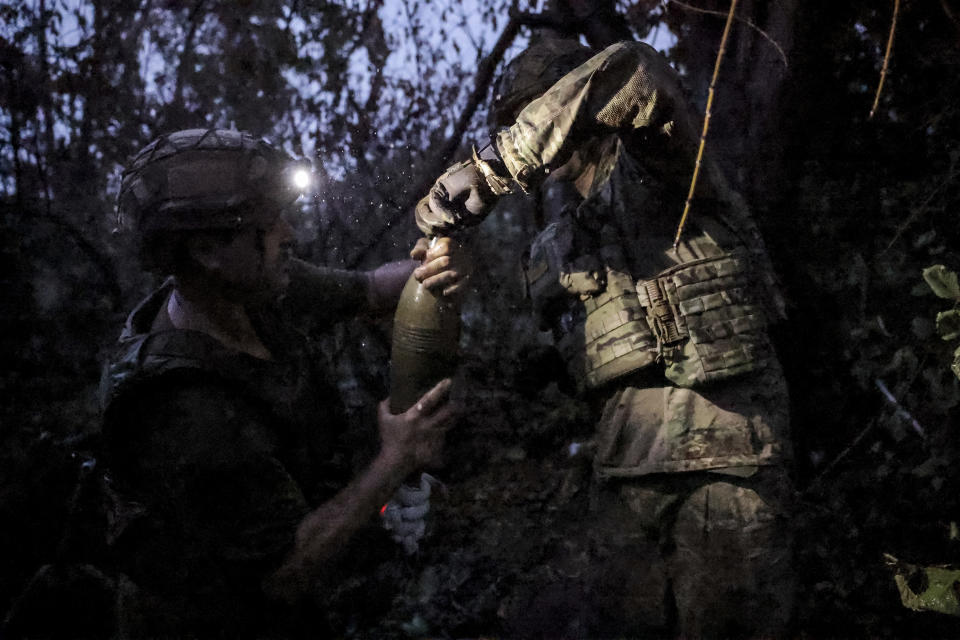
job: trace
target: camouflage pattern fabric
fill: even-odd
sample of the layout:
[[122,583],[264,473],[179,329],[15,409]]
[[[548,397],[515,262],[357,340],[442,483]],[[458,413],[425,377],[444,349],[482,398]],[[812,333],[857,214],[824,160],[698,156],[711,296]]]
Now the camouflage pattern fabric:
[[[586,525],[597,532],[598,547],[569,551],[548,587],[518,598],[514,619],[517,637],[552,637],[525,623],[531,619],[553,627],[553,637],[682,636],[781,636],[790,616],[792,596],[789,485],[784,469],[790,460],[789,403],[784,377],[768,336],[768,324],[783,317],[784,304],[766,249],[747,207],[709,157],[705,159],[686,232],[675,251],[672,247],[694,166],[700,136],[677,73],[651,46],[627,41],[611,46],[571,71],[523,109],[510,127],[499,131],[494,138],[506,169],[525,192],[537,189],[550,175],[575,175],[579,196],[552,208],[553,217],[570,215],[580,235],[559,245],[577,247],[576,257],[594,255],[612,288],[604,294],[569,296],[567,305],[537,303],[540,309],[555,309],[554,336],[576,368],[583,371],[589,397],[598,408],[594,470],[604,490],[597,493],[600,507],[589,513]],[[536,261],[531,251],[530,293],[547,292],[555,299],[558,288],[547,286],[550,259]],[[621,273],[635,284],[638,306],[645,312],[646,328],[622,295],[621,277]],[[417,221],[427,232],[443,232],[446,221],[423,218]],[[676,621],[670,621],[669,599],[675,604]],[[604,375],[609,363],[616,375]]]
[[[761,237],[742,198],[730,188],[722,174],[707,155],[694,200],[693,226],[676,252],[669,251],[693,170],[699,138],[680,79],[661,54],[645,43],[623,42],[612,45],[569,73],[521,111],[513,125],[496,133],[495,144],[511,177],[527,192],[538,186],[551,173],[578,155],[594,177],[587,203],[582,207],[581,217],[593,218],[597,230],[609,219],[621,227],[616,230],[631,248],[632,274],[640,279],[651,278],[669,267],[692,260],[719,255],[740,245],[747,248],[755,265],[755,272],[774,317],[782,317],[784,304]],[[451,233],[451,222],[427,213],[417,222],[427,235]],[[456,225],[475,225],[479,220],[460,220]],[[615,189],[616,184],[629,185],[624,189]]]
[[[625,305],[603,305],[599,296],[579,303],[581,324],[600,326],[579,340],[583,355],[579,364],[569,357],[606,409],[598,425],[599,473],[622,476],[785,463],[789,459],[787,397],[782,375],[767,334],[767,323],[782,316],[783,304],[766,251],[746,206],[711,162],[706,162],[685,236],[675,252],[671,248],[694,164],[698,135],[678,75],[658,52],[643,43],[618,43],[573,70],[521,111],[515,123],[495,137],[505,165],[523,189],[533,189],[564,162],[577,161],[588,187],[572,215],[581,234],[572,244],[590,247],[606,270],[633,278],[652,336]],[[577,340],[570,333],[553,332],[562,344]],[[644,371],[639,388],[631,388],[630,375]],[[608,362],[614,375],[603,375]],[[601,294],[617,298],[617,291]]]
[[295,201],[301,192],[293,186],[290,175],[297,167],[291,158],[264,139],[258,139],[248,133],[221,129],[189,129],[161,136],[150,143],[134,158],[122,176],[117,205],[118,221],[122,227],[132,229],[143,237],[160,230],[229,229],[272,222],[277,210]]
[[791,457],[789,442],[789,399],[783,376],[776,364],[772,363],[764,370],[719,384],[697,389],[671,385],[649,386],[620,385],[604,397],[603,410],[597,426],[596,472],[602,477],[626,478],[653,474],[781,464]]
[[[723,175],[707,156],[694,202],[693,222],[697,223],[676,252],[669,251],[692,175],[699,137],[680,79],[663,56],[644,43],[622,42],[612,45],[572,71],[522,110],[513,125],[497,134],[496,145],[510,174],[526,190],[532,189],[577,153],[588,155],[582,160],[593,165],[594,179],[582,216],[597,218],[596,228],[612,217],[630,248],[634,276],[647,279],[676,264],[717,254],[716,247],[728,251],[739,245],[748,247],[775,317],[782,317],[783,305],[762,239],[741,197],[729,187]],[[611,135],[619,144],[607,145],[595,142]]]
[[749,258],[740,251],[722,256],[689,262],[669,269],[654,279],[641,282],[637,289],[641,307],[647,310],[651,328],[662,342],[659,351],[664,361],[666,378],[680,387],[695,387],[728,379],[766,367],[775,358],[767,334],[767,313],[757,295],[751,279]]
[[508,170],[524,189],[528,190],[540,183],[551,169],[565,164],[584,142],[586,137],[598,138],[606,135],[639,133],[643,135],[644,159],[656,166],[658,174],[667,181],[680,183],[689,176],[696,150],[697,136],[686,110],[686,99],[676,75],[663,57],[650,47],[641,43],[619,43],[608,48],[563,77],[546,92],[523,109],[512,126],[499,132],[496,138],[498,149]]
[[543,93],[570,70],[588,60],[592,55],[589,49],[573,39],[563,39],[548,37],[538,38],[535,34],[527,48],[506,65],[496,84],[488,120],[493,127],[504,127],[513,124],[519,111],[528,103]]
[[524,270],[526,289],[543,328],[552,330],[556,343],[579,390],[598,387],[625,374],[651,364],[657,356],[655,338],[647,325],[646,314],[637,295],[635,282],[624,270],[621,247],[608,243],[597,252],[582,246],[585,233],[571,216],[564,212],[538,235],[531,246]]
[[[768,323],[783,316],[783,303],[765,248],[747,208],[709,159],[705,162],[687,231],[676,251],[671,248],[694,165],[698,135],[677,75],[658,52],[639,42],[611,46],[571,72],[521,111],[514,125],[497,133],[497,146],[510,173],[525,191],[535,188],[564,163],[579,163],[582,198],[572,215],[582,235],[570,244],[591,245],[608,274],[621,273],[632,280],[649,328],[638,326],[629,306],[605,304],[601,295],[579,303],[582,326],[601,326],[595,336],[583,330],[580,346],[589,394],[600,410],[595,437],[594,471],[602,487],[590,526],[602,527],[603,555],[586,549],[569,557],[564,576],[579,576],[570,591],[586,595],[587,609],[602,608],[605,617],[594,617],[582,607],[571,606],[567,622],[558,623],[563,633],[580,636],[781,637],[791,617],[794,590],[789,522],[791,486],[783,467],[790,461],[789,402],[785,381],[767,333]],[[617,367],[616,376],[601,377],[607,361]],[[536,595],[529,607],[520,617],[536,615]],[[553,331],[567,343],[576,332]],[[606,297],[618,299],[616,286]]]
[[[173,329],[164,309],[173,284],[170,280],[133,310],[104,379],[104,438],[111,488],[117,498],[108,517],[111,568],[128,577],[138,589],[123,602],[121,635],[138,636],[286,636],[296,628],[323,630],[323,614],[313,606],[295,610],[265,600],[260,582],[278,566],[292,546],[296,526],[312,507],[329,498],[348,481],[352,471],[351,453],[342,446],[343,419],[337,392],[312,362],[309,345],[275,309],[252,312],[256,327],[276,358],[268,362],[230,350],[203,333]],[[337,290],[337,275],[300,266],[293,270],[291,301],[303,294],[302,308],[316,304],[323,291]],[[329,307],[344,311],[352,304],[332,301]],[[354,302],[358,303],[366,291],[360,286]],[[330,567],[331,577],[343,568]]]
[[788,517],[791,511],[792,486],[782,470],[774,468],[762,471],[749,478],[719,480],[715,474],[692,474],[681,479],[655,479],[625,483],[620,490],[620,497],[637,517],[636,525],[657,539],[669,591],[678,613],[677,625],[680,637],[694,638],[715,637],[784,637],[790,620],[795,589],[791,553],[792,543]]
[[768,638],[787,637],[795,585],[791,569],[789,516],[792,496],[790,482],[778,468],[765,468],[748,478],[724,477],[708,473],[674,474],[608,482],[595,509],[572,509],[559,537],[564,541],[547,554],[539,568],[522,577],[501,606],[506,638],[699,638],[722,637]]

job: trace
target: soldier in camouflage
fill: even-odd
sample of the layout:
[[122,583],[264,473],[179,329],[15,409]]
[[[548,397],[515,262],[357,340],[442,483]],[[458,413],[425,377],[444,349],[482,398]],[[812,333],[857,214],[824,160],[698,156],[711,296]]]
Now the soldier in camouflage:
[[[360,312],[391,309],[415,262],[392,263],[369,273],[318,268],[290,257],[292,232],[284,216],[300,193],[288,183],[296,163],[268,143],[234,130],[186,130],[163,136],[144,148],[123,175],[118,207],[123,223],[138,237],[143,258],[154,273],[172,276],[132,312],[104,377],[104,438],[109,474],[105,495],[110,498],[109,565],[132,583],[119,608],[119,635],[138,637],[251,637],[323,634],[323,616],[313,604],[357,563],[350,547],[410,472],[421,468],[437,455],[454,410],[448,401],[449,379],[440,383],[406,413],[393,416],[382,403],[379,414],[380,453],[358,474],[344,445],[338,395],[312,353],[310,341],[292,320],[307,315],[320,326]],[[447,246],[418,244],[412,255],[425,261],[417,276],[438,290],[456,291],[462,276],[446,265]]]
[[[781,317],[783,306],[765,249],[746,206],[713,164],[705,163],[686,234],[674,250],[674,236],[696,157],[698,135],[677,74],[657,51],[642,43],[618,43],[593,56],[577,42],[547,39],[536,43],[506,67],[492,109],[501,129],[473,158],[450,167],[416,209],[418,225],[429,234],[442,234],[480,222],[502,194],[539,191],[552,215],[549,223],[532,243],[525,272],[529,293],[545,327],[549,327],[574,379],[597,408],[594,467],[600,506],[619,514],[617,535],[630,540],[607,562],[618,567],[635,561],[636,575],[601,595],[607,600],[620,598],[619,619],[597,627],[572,619],[566,627],[588,636],[599,633],[678,633],[683,636],[782,636],[790,617],[793,597],[788,466],[790,459],[788,397],[783,375],[768,335],[768,325]],[[527,604],[520,616],[535,614]]]

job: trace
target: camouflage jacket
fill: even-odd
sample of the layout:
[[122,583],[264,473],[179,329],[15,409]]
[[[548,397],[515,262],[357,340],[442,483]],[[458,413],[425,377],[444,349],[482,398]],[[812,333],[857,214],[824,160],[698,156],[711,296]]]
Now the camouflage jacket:
[[268,601],[261,592],[261,581],[277,567],[291,548],[296,526],[312,507],[329,498],[350,479],[351,459],[341,440],[343,423],[338,393],[314,362],[307,338],[290,329],[289,311],[318,304],[343,285],[346,295],[331,297],[315,308],[321,312],[348,313],[362,302],[365,292],[354,277],[333,277],[300,264],[290,286],[295,295],[279,308],[251,312],[259,334],[275,356],[270,362],[231,350],[205,334],[173,328],[164,309],[174,283],[168,281],[131,312],[116,351],[105,370],[103,387],[105,452],[112,501],[108,533],[111,567],[133,580],[138,592],[119,612],[123,634],[134,636],[251,636],[263,633],[285,635],[287,626],[303,623],[316,630],[320,618],[307,622],[285,608]]
[[[579,163],[578,198],[551,212],[555,220],[531,247],[531,262],[540,243],[556,245],[541,252],[560,264],[566,309],[553,324],[561,351],[586,377],[586,385],[608,394],[617,387],[598,428],[600,449],[596,463],[602,473],[624,476],[777,463],[785,457],[787,448],[786,390],[766,331],[769,320],[782,316],[784,307],[764,244],[742,198],[730,188],[721,172],[708,158],[704,160],[690,218],[676,252],[672,248],[695,163],[700,136],[678,76],[663,56],[644,43],[624,42],[609,47],[569,73],[521,111],[513,125],[498,132],[494,140],[508,172],[525,192],[536,188],[566,163]],[[594,264],[606,290],[599,293],[571,290],[575,278],[561,268]],[[549,259],[531,266],[528,283],[539,277],[549,281]],[[751,397],[752,385],[769,386],[770,379],[776,383],[760,402]],[[655,391],[618,397],[625,387],[635,384]],[[563,305],[540,303],[539,307],[563,312]],[[630,373],[642,370],[641,381]]]
[[[586,301],[587,311],[605,303],[614,278],[625,272],[635,283],[651,329],[627,322],[620,328],[642,327],[623,337],[603,328],[596,329],[602,363],[631,347],[633,360],[624,357],[620,371],[644,369],[640,391],[629,391],[630,375],[609,382],[617,389],[607,400],[598,428],[598,472],[614,476],[779,464],[789,454],[786,387],[766,333],[767,320],[782,314],[783,305],[764,245],[743,201],[709,159],[704,164],[688,227],[676,252],[672,246],[694,165],[699,138],[678,76],[659,53],[643,43],[622,43],[611,46],[567,75],[520,113],[515,124],[497,134],[497,145],[506,166],[524,190],[532,189],[576,154],[590,186],[572,214],[579,250],[596,256],[607,273],[607,292]],[[669,302],[684,340],[665,348],[669,336],[657,331],[649,309],[657,288]],[[591,326],[587,318],[587,358],[591,357]],[[660,384],[649,367],[664,371]],[[622,317],[631,313],[627,307],[616,312]],[[606,356],[602,351],[604,338],[609,340]]]
[[633,277],[645,280],[674,265],[747,247],[757,266],[758,276],[767,287],[775,313],[782,314],[782,305],[762,239],[741,197],[730,188],[722,173],[707,156],[703,164],[689,224],[677,252],[670,251],[689,187],[700,137],[679,78],[663,56],[643,42],[621,42],[609,47],[567,75],[521,111],[514,125],[497,133],[496,144],[507,168],[523,190],[530,190],[578,153],[594,172],[588,196],[577,212],[578,220],[598,233],[609,224],[625,246]]

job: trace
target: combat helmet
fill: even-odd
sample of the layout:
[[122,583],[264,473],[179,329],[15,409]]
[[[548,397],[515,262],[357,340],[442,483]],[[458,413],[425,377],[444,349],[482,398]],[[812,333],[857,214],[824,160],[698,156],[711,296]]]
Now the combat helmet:
[[490,125],[497,127],[509,126],[513,123],[518,112],[528,103],[543,93],[567,73],[589,59],[592,55],[591,51],[574,39],[543,38],[534,42],[526,49],[508,63],[496,83],[493,101],[490,112]]
[[[305,167],[266,140],[241,131],[217,129],[190,129],[179,131],[157,138],[140,151],[122,175],[117,210],[119,225],[143,238],[158,232],[229,229],[270,223],[276,219],[282,209],[300,196]],[[295,183],[298,173],[301,180],[300,188]]]

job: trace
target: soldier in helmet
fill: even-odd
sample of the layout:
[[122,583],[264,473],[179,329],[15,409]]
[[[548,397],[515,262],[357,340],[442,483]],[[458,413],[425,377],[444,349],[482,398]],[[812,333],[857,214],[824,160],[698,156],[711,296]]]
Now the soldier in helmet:
[[[501,128],[472,158],[448,168],[417,208],[418,225],[427,233],[445,233],[480,222],[502,196],[519,190],[543,198],[551,218],[532,244],[525,273],[528,290],[544,327],[549,328],[575,382],[596,409],[593,464],[598,522],[611,523],[609,538],[621,548],[605,558],[583,553],[584,565],[558,574],[557,580],[575,582],[604,562],[605,584],[573,584],[567,593],[592,594],[585,609],[542,606],[557,615],[537,615],[542,594],[519,600],[518,627],[524,635],[539,633],[523,619],[548,620],[554,627],[544,635],[665,633],[693,637],[724,635],[771,636],[783,634],[792,609],[793,577],[791,566],[788,396],[782,371],[769,339],[767,326],[781,316],[782,304],[766,251],[746,206],[714,165],[706,161],[693,202],[692,220],[676,248],[673,241],[696,158],[698,135],[678,76],[661,55],[644,43],[618,43],[595,55],[575,41],[543,39],[508,64],[497,87],[493,118]],[[581,611],[616,611],[602,620],[578,618]]]
[[[323,579],[335,580],[345,548],[410,473],[436,458],[454,412],[448,398],[450,380],[442,381],[403,415],[391,415],[383,403],[379,412],[380,451],[364,470],[354,475],[339,437],[343,426],[336,391],[310,353],[310,344],[289,322],[293,312],[309,311],[317,322],[332,321],[366,310],[391,309],[415,263],[393,263],[367,273],[316,268],[291,257],[292,231],[284,216],[299,194],[290,179],[296,163],[272,145],[242,132],[197,129],[162,136],[143,149],[123,174],[119,202],[121,220],[138,238],[143,259],[151,271],[172,276],[132,311],[104,377],[104,439],[110,479],[106,491],[112,502],[109,534],[111,566],[130,580],[136,590],[122,600],[120,633],[137,637],[278,636],[290,632],[321,633],[299,616],[310,594],[322,593]],[[439,291],[455,292],[463,276],[438,258],[449,255],[443,243],[429,250],[420,243],[412,254],[424,261],[417,276]]]

